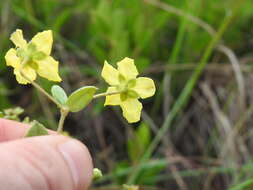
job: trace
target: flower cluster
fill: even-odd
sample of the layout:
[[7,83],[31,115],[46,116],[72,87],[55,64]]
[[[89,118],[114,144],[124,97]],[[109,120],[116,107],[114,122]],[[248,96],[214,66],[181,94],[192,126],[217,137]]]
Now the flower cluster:
[[92,86],[80,88],[74,92],[68,98],[67,96],[62,88],[58,86],[54,88],[52,86],[53,97],[41,88],[37,83],[33,82],[36,78],[37,74],[51,81],[60,82],[61,79],[58,73],[58,62],[54,58],[50,56],[53,40],[52,31],[50,30],[44,31],[39,33],[32,38],[30,42],[26,41],[23,36],[22,30],[18,29],[11,35],[11,41],[15,44],[16,48],[12,48],[5,54],[6,64],[9,66],[13,67],[18,83],[23,84],[32,83],[39,90],[55,103],[58,107],[62,108],[62,103],[58,103],[62,101],[64,105],[63,108],[67,105],[68,110],[73,112],[82,110],[94,97],[106,96],[104,105],[118,105],[122,108],[124,117],[131,123],[139,121],[141,115],[142,105],[139,99],[144,99],[153,96],[155,92],[155,85],[152,79],[145,77],[138,77],[137,79],[138,72],[133,59],[127,58],[127,57],[117,63],[117,69],[116,69],[105,61],[101,75],[110,86],[105,93],[100,94],[93,96],[97,88]]
[[139,121],[141,113],[142,108],[142,104],[137,100],[140,98],[144,99],[153,96],[155,92],[155,86],[153,80],[149,78],[145,77],[140,77],[136,78],[138,74],[138,72],[133,59],[128,58],[124,58],[124,59],[117,63],[118,68],[116,69],[105,61],[104,66],[102,72],[102,76],[105,80],[110,86],[107,90],[107,94],[108,93],[113,95],[106,96],[105,105],[118,105],[122,108],[123,112],[123,116],[127,119],[127,121],[131,123]]
[[[27,42],[23,37],[22,30],[18,29],[11,35],[11,41],[15,44],[16,48],[12,48],[7,52],[5,57],[7,65],[14,68],[14,73],[16,76],[17,81],[21,84],[27,84],[36,79],[37,74],[49,80],[57,82],[62,81],[58,73],[58,61],[54,60],[54,58],[50,56],[53,41],[52,32],[51,30],[41,32],[34,36],[30,42]],[[25,79],[22,74],[24,74],[29,80]]]

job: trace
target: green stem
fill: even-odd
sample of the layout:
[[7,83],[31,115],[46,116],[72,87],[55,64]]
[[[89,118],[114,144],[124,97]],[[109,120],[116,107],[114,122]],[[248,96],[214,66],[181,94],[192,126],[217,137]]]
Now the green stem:
[[63,127],[65,119],[69,112],[69,110],[67,109],[63,109],[65,108],[61,109],[60,114],[61,112],[61,114],[58,126],[57,131],[57,133],[61,133],[63,131]]
[[39,91],[43,94],[55,104],[60,108],[63,106],[60,104],[48,93],[38,84],[36,82],[32,81],[26,76],[25,75],[23,72],[24,71],[20,71],[21,74],[23,78],[24,78],[28,81]]
[[106,96],[118,94],[122,93],[122,91],[119,91],[115,92],[108,92],[97,94],[93,96],[94,99],[97,98]]
[[24,59],[21,64],[21,67],[20,72],[21,76],[34,86],[37,90],[43,94],[50,100],[60,108],[61,115],[58,126],[57,131],[58,133],[62,132],[63,127],[65,119],[69,112],[69,110],[64,107],[59,103],[48,93],[38,84],[34,81],[30,80],[29,77],[26,76],[22,69],[23,69],[24,66],[28,60],[26,59]]

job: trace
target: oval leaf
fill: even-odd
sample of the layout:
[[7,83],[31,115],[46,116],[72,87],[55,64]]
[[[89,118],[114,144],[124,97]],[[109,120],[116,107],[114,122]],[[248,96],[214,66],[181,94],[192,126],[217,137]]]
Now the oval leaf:
[[77,112],[81,110],[93,99],[93,95],[94,95],[97,89],[96,87],[92,86],[85,86],[73,92],[69,97],[66,103],[66,104],[71,112]]
[[54,98],[61,104],[65,104],[68,98],[64,90],[64,89],[57,85],[53,85],[51,89],[51,92]]
[[40,136],[47,135],[49,134],[47,130],[43,125],[36,121],[33,121],[32,126],[33,127],[29,128],[25,136],[26,137]]

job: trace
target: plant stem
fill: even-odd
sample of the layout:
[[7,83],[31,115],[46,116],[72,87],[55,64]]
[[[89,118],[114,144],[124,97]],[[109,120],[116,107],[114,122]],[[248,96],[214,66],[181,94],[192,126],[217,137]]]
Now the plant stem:
[[60,110],[61,115],[60,118],[57,130],[57,133],[61,133],[63,131],[63,127],[65,119],[69,112],[69,110],[68,109],[64,109],[64,108]]
[[29,77],[26,76],[22,69],[23,69],[24,65],[27,61],[27,59],[24,59],[21,64],[20,74],[21,74],[23,78],[24,78],[28,81],[39,91],[43,94],[50,100],[60,108],[62,108],[62,105],[59,103],[48,93],[38,84],[34,81],[30,80]]
[[65,119],[69,112],[69,110],[56,101],[52,96],[48,93],[38,84],[34,81],[30,80],[29,77],[26,76],[22,69],[23,69],[24,64],[27,62],[27,59],[24,59],[21,64],[21,67],[20,72],[21,76],[34,86],[37,90],[43,94],[50,100],[55,104],[56,104],[58,108],[60,108],[61,117],[60,118],[58,125],[57,131],[58,133],[62,132]]
[[118,91],[116,92],[106,92],[94,95],[93,97],[94,99],[97,98],[105,96],[113,95],[118,94],[119,94],[123,91]]
[[60,104],[48,93],[38,84],[36,82],[32,81],[26,76],[25,75],[23,72],[24,71],[20,71],[21,74],[23,78],[24,78],[28,81],[39,91],[43,94],[55,104],[60,108],[63,106]]

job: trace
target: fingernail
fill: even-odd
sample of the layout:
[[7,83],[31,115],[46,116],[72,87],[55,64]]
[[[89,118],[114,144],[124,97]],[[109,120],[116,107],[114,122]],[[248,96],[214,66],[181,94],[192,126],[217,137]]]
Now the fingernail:
[[77,189],[80,183],[81,185],[82,181],[81,180],[85,177],[83,177],[85,174],[85,166],[84,164],[87,159],[87,151],[82,144],[75,140],[70,140],[62,144],[58,145],[58,147],[70,169],[73,179],[73,180]]

